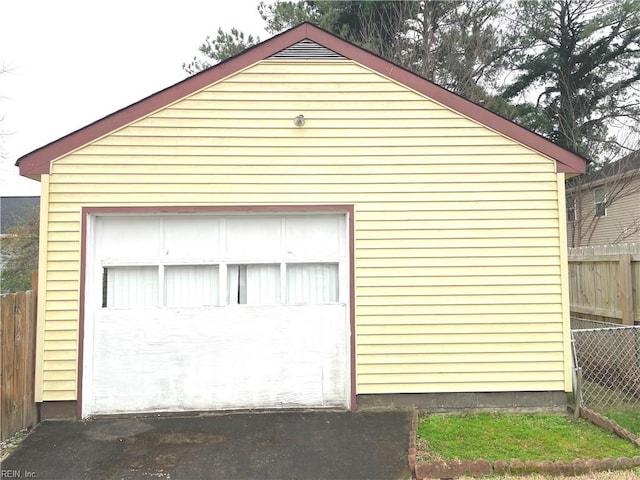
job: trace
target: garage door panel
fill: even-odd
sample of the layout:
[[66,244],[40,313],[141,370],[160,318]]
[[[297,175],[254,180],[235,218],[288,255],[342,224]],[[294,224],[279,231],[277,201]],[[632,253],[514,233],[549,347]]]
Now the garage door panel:
[[[86,279],[82,403],[83,415],[164,411],[296,407],[349,407],[351,393],[348,290],[346,216],[333,214],[247,215],[197,215],[127,216],[97,216],[89,224]],[[143,278],[138,274],[148,267],[153,273]]]
[[[349,394],[345,387],[349,385],[350,379],[348,378],[349,367],[344,363],[348,357],[348,347],[349,339],[347,333],[349,330],[349,325],[343,324],[337,318],[333,320],[327,319],[321,323],[322,329],[316,340],[323,343],[322,351],[323,355],[321,360],[323,364],[323,394],[325,401],[334,404],[345,404]],[[346,324],[348,316],[347,317],[346,306],[341,317]]]
[[160,255],[160,218],[143,218],[132,216],[130,217],[104,217],[100,219],[96,233],[96,237],[101,253],[101,259],[117,259],[124,258],[128,260],[134,259],[140,261],[146,258],[154,258]]
[[345,406],[347,401],[345,310],[345,305],[320,306],[287,306],[216,308],[193,311],[157,311],[151,315],[133,310],[102,310],[95,315],[92,365],[93,375],[91,414],[126,412],[239,408]]
[[340,241],[340,219],[334,215],[316,216],[312,217],[302,216],[290,216],[286,217],[285,231],[286,251],[293,258],[335,258],[341,255],[340,247],[343,242]]
[[251,261],[274,258],[280,256],[281,248],[281,225],[282,221],[280,217],[243,217],[231,217],[226,219],[226,245],[225,256],[229,259],[234,260]]
[[163,256],[169,259],[185,259],[208,260],[219,258],[220,254],[220,219],[207,216],[194,216],[184,217],[176,216],[165,218],[163,228],[164,235]]

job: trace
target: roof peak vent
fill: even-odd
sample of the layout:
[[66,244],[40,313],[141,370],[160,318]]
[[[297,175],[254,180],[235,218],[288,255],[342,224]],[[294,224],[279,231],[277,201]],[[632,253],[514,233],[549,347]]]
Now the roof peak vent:
[[271,59],[344,59],[345,57],[311,40],[305,39],[270,56]]

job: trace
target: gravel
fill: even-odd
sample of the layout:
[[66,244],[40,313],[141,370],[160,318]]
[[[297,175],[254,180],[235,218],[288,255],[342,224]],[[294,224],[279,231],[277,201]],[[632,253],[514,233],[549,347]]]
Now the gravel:
[[9,456],[9,455],[17,446],[27,436],[31,429],[24,429],[7,439],[0,442],[0,463]]

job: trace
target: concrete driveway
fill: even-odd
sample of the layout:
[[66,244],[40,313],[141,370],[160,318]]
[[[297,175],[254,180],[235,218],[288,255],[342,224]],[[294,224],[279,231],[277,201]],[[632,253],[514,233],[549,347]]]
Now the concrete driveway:
[[38,479],[225,479],[411,479],[407,458],[411,412],[406,410],[340,412],[294,411],[259,413],[240,413],[173,417],[104,418],[87,421],[47,421],[39,425],[1,466],[4,477],[7,472]]

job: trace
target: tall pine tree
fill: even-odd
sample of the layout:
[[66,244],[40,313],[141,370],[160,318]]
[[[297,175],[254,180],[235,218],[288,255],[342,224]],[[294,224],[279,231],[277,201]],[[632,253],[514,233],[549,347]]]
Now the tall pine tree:
[[[498,0],[474,0],[447,2],[436,0],[420,2],[409,0],[385,1],[349,1],[304,0],[269,3],[261,2],[258,10],[265,21],[267,32],[276,34],[307,20],[341,37],[470,99],[498,109],[505,105],[489,94],[508,49],[497,26],[502,2]],[[201,55],[183,67],[191,74],[224,59],[220,53],[235,53],[256,41],[233,30],[228,34],[220,30],[215,40],[208,38],[199,49]]]
[[516,3],[510,20],[511,41],[516,47],[512,56],[512,80],[502,93],[503,97],[517,104],[516,120],[561,145],[598,161],[615,158],[619,153],[619,145],[611,134],[611,128],[623,123],[632,129],[638,129],[640,117],[638,88],[640,84],[640,0],[528,0]]

